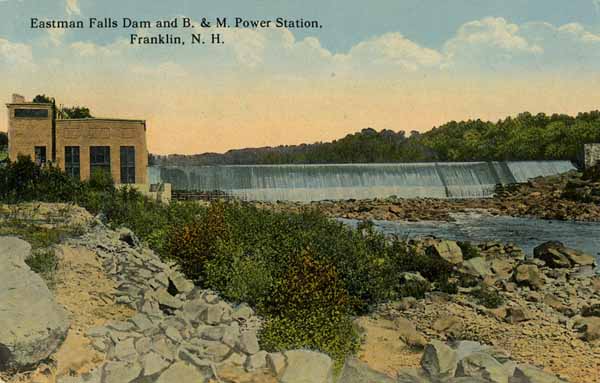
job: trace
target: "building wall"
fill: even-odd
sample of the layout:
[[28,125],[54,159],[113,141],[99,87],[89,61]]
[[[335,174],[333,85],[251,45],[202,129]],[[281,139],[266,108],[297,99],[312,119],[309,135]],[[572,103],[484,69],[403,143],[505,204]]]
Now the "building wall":
[[135,169],[136,184],[147,184],[147,178],[148,150],[147,152],[145,121],[107,119],[84,119],[80,120],[56,120],[56,134],[57,151],[56,156],[57,164],[61,169],[65,170],[65,146],[80,146],[80,175],[82,180],[90,177],[90,146],[110,146],[111,174],[116,183],[120,183],[120,146],[133,146],[135,150]]
[[[51,160],[52,150],[52,106],[49,104],[31,104],[23,103],[21,104],[8,104],[8,127],[9,149],[9,157],[11,161],[15,161],[19,154],[23,155],[27,155],[34,159],[34,146],[46,146],[46,152],[47,160]],[[48,110],[48,118],[32,117],[23,117],[15,118],[15,109],[43,109]]]
[[584,144],[584,163],[585,169],[595,165],[596,163],[600,163],[600,143],[593,144]]

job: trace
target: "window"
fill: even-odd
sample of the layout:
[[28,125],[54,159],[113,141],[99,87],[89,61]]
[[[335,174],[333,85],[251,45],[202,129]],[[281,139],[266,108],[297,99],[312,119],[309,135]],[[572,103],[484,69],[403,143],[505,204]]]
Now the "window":
[[126,184],[131,184],[135,183],[135,148],[131,146],[121,146],[120,149],[120,165],[121,183]]
[[100,171],[108,173],[110,175],[111,168],[110,167],[110,146],[90,146],[90,176],[93,176],[96,172]]
[[47,109],[15,109],[14,113],[14,117],[17,118],[48,118],[49,114],[49,110]]
[[77,146],[65,146],[65,172],[70,176],[77,179],[80,179],[80,148]]
[[44,146],[35,146],[35,163],[40,166],[46,163],[46,147]]

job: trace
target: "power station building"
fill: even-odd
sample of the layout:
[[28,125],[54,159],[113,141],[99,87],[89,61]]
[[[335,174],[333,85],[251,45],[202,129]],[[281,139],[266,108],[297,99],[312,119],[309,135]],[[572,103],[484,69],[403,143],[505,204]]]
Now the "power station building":
[[148,151],[146,141],[146,120],[133,120],[110,118],[58,119],[54,104],[26,102],[23,96],[13,95],[12,102],[7,104],[8,117],[9,157],[12,162],[20,155],[30,156],[36,163],[41,164],[50,162],[72,176],[82,180],[88,179],[95,171],[105,171],[111,174],[116,184],[147,184]]

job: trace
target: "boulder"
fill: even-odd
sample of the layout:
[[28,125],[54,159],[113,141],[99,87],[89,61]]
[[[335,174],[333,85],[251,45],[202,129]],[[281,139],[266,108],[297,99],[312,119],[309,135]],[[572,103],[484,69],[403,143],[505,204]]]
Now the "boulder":
[[549,267],[556,268],[568,268],[574,266],[595,266],[595,260],[593,256],[577,250],[569,248],[560,242],[556,241],[551,241],[542,244],[534,249],[534,257],[543,260]]
[[26,242],[14,237],[0,237],[0,324],[0,370],[11,368],[19,368],[34,365],[47,358],[55,351],[65,338],[69,325],[67,313],[64,308],[56,303],[53,296],[40,276],[35,273],[25,264],[25,260],[30,256],[31,246]]
[[480,378],[495,383],[509,383],[509,376],[505,368],[495,359],[489,354],[485,352],[476,352],[466,356],[459,362],[456,374],[459,377],[469,377]]
[[433,244],[430,248],[433,254],[441,258],[451,264],[456,265],[460,265],[463,261],[463,257],[461,249],[456,242],[448,240],[443,240]]
[[123,227],[120,228],[116,230],[119,236],[119,240],[120,240],[124,242],[133,247],[137,247],[140,246],[140,242],[136,235],[133,232],[133,231],[127,228]]
[[583,338],[588,341],[595,341],[600,339],[600,317],[585,317],[580,319],[576,322],[576,326],[579,330],[583,332]]
[[513,383],[564,383],[565,381],[559,378],[552,374],[539,369],[530,365],[518,365],[515,370],[514,374],[510,382]]
[[463,268],[465,273],[472,275],[477,277],[484,278],[493,274],[489,264],[486,262],[485,258],[481,257],[477,257],[469,259],[463,262]]
[[461,319],[454,316],[442,315],[433,323],[432,328],[438,332],[453,336],[458,336],[463,329],[463,323]]
[[425,348],[421,361],[422,368],[431,376],[437,378],[448,378],[454,376],[457,368],[458,361],[457,352],[442,342],[433,339]]
[[330,357],[321,353],[305,350],[293,350],[285,352],[285,356],[287,361],[287,365],[280,378],[281,383],[333,383],[333,363]]
[[134,361],[125,361],[119,362],[115,361],[111,361],[106,363],[103,368],[102,375],[102,383],[130,383],[139,376],[142,370],[141,366],[138,362]]
[[365,363],[353,357],[351,357],[346,360],[337,383],[362,383],[366,382],[373,383],[395,383],[396,381],[389,376],[373,370]]
[[552,268],[567,268],[571,267],[571,263],[566,255],[562,254],[561,250],[559,249],[565,246],[560,242],[554,241],[550,241],[542,244],[538,246],[534,249],[534,258],[544,261],[546,265]]
[[394,323],[399,333],[399,337],[403,342],[412,347],[421,348],[425,347],[427,341],[421,333],[417,331],[414,325],[408,320],[404,318],[400,317],[394,320]]
[[542,274],[536,265],[530,264],[520,264],[516,269],[514,275],[515,280],[518,284],[522,285],[526,285],[534,289],[541,289],[545,282]]

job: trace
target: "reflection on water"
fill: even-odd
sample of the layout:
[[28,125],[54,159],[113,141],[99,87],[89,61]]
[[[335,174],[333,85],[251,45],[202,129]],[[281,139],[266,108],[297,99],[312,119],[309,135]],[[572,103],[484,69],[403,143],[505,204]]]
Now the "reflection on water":
[[[480,213],[457,213],[451,215],[456,222],[442,222],[426,221],[416,222],[394,221],[373,221],[377,228],[385,233],[397,235],[401,237],[412,238],[432,235],[437,237],[455,240],[476,242],[495,241],[506,243],[511,242],[522,248],[527,254],[532,255],[535,247],[546,241],[555,240],[562,242],[567,246],[584,251],[595,256],[600,265],[600,223],[557,221],[489,215]],[[357,224],[356,220],[338,219],[343,222],[353,226]]]

